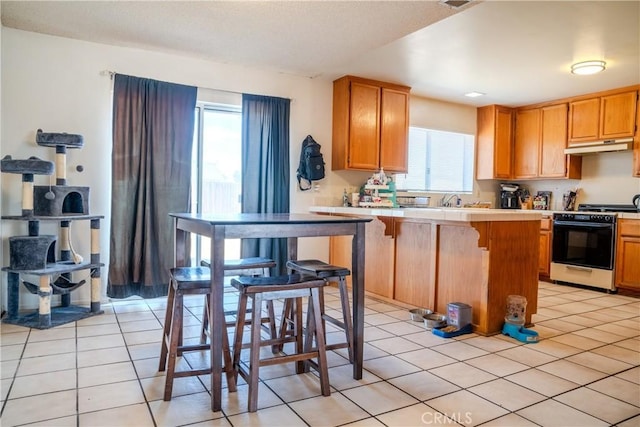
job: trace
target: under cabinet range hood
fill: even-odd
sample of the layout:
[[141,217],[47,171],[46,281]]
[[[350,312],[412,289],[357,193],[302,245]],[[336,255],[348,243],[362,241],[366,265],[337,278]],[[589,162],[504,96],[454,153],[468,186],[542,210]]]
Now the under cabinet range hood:
[[582,155],[606,152],[622,151],[631,149],[633,144],[633,138],[626,138],[622,139],[617,139],[597,141],[581,144],[576,144],[564,150],[564,154],[578,155]]

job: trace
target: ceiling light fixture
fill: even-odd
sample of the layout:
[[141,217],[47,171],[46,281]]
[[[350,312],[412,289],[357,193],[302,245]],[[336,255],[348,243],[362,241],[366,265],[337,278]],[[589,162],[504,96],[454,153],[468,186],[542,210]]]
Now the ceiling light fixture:
[[595,74],[605,70],[606,62],[601,60],[590,60],[577,63],[571,65],[571,73],[581,75],[586,75]]
[[473,92],[466,93],[465,96],[473,98],[485,95],[485,93],[477,92],[473,91]]

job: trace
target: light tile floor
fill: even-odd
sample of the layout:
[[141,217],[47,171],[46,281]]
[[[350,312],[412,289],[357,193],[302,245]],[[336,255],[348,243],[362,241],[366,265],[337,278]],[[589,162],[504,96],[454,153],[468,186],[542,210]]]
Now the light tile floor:
[[[243,426],[247,425],[278,426],[418,426],[422,425],[507,426],[640,426],[640,299],[541,282],[535,328],[542,338],[538,344],[524,344],[503,335],[486,337],[470,334],[447,340],[433,335],[419,323],[411,322],[406,309],[370,298],[366,298],[365,331],[365,371],[362,380],[354,380],[344,350],[329,352],[331,397],[322,397],[315,374],[295,375],[291,366],[275,366],[261,369],[258,413],[246,412],[246,384],[240,383],[237,393],[224,393],[223,412],[210,412],[209,376],[176,379],[171,402],[163,402],[164,375],[158,372],[159,345],[165,306],[165,298],[116,300],[103,306],[104,314],[44,331],[2,324],[0,360],[2,410],[0,423],[3,427],[23,425],[60,426]],[[202,309],[202,298],[188,298],[185,337],[197,337]],[[179,362],[193,366],[206,364],[206,355],[188,354]],[[327,287],[327,309],[339,310],[336,289]],[[338,339],[338,331],[329,331],[328,340]]]

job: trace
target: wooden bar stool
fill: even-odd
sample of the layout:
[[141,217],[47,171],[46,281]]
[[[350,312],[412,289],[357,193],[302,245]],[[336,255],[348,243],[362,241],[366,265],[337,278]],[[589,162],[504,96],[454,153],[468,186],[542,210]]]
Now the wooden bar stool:
[[[319,260],[312,259],[308,260],[289,260],[286,265],[288,269],[292,272],[324,279],[328,282],[337,281],[340,295],[342,314],[342,319],[338,319],[325,313],[323,300],[321,301],[322,317],[323,321],[329,322],[343,330],[345,334],[345,341],[326,345],[327,350],[331,350],[341,348],[347,348],[350,362],[353,363],[353,325],[346,281],[346,276],[350,275],[350,270],[346,268],[332,265]],[[291,307],[288,301],[284,308],[280,329],[280,334],[286,334],[289,327],[290,311]]]
[[[241,293],[238,305],[238,319],[243,319],[246,314],[248,300],[251,298],[254,309],[251,315],[251,323],[250,356],[248,370],[241,363],[241,351],[243,347],[243,338],[244,322],[238,322],[236,326],[233,350],[233,370],[247,381],[249,389],[248,409],[251,413],[257,411],[259,371],[259,367],[292,362],[299,362],[317,359],[317,368],[319,373],[322,395],[329,396],[330,391],[324,334],[320,307],[325,280],[311,277],[305,278],[299,275],[285,275],[272,277],[241,277],[232,279],[231,284]],[[273,339],[263,340],[261,336],[260,319],[260,309],[263,301],[272,301],[276,299],[293,300],[294,334]],[[309,297],[309,312],[315,313],[311,322],[316,332],[316,348],[303,342],[302,311],[302,301],[303,297]],[[260,346],[277,345],[285,342],[296,342],[296,353],[287,355],[282,353],[270,357],[260,358]]]
[[[161,351],[159,366],[159,371],[167,370],[164,398],[165,402],[171,400],[173,382],[174,378],[210,374],[210,369],[175,371],[176,359],[186,351],[198,351],[210,349],[207,343],[209,314],[210,276],[210,270],[207,261],[202,261],[203,267],[183,267],[171,269]],[[183,295],[203,294],[205,300],[200,341],[198,345],[183,345],[182,331],[184,306]],[[261,275],[269,275],[269,269],[277,264],[272,259],[258,257],[234,260],[227,260],[224,266],[225,276],[234,276],[240,274]],[[236,387],[231,360],[228,338],[226,332],[223,336],[223,349],[225,370],[230,391],[235,391]],[[269,316],[261,319],[262,324],[266,324],[271,335],[275,338],[277,331],[273,306],[268,306]],[[225,327],[235,327],[236,321],[227,321]],[[234,310],[224,315],[236,314]]]
[[[183,312],[184,307],[183,300],[184,295],[200,294],[209,295],[211,286],[210,270],[205,267],[181,267],[170,269],[170,278],[164,327],[159,366],[159,371],[167,371],[166,375],[164,395],[163,399],[167,401],[171,400],[174,378],[211,374],[211,368],[176,371],[176,358],[184,352],[206,350],[210,348],[205,339],[201,344],[183,345],[182,340]],[[224,370],[226,374],[229,391],[236,391],[236,379],[233,369],[229,345],[228,335],[224,333],[223,340]]]

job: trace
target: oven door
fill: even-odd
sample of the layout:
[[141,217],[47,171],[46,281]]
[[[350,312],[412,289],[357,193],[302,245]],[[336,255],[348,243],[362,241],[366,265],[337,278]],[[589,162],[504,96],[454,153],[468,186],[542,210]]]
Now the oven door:
[[556,263],[610,270],[614,268],[615,234],[615,224],[554,220],[553,227],[552,261]]

